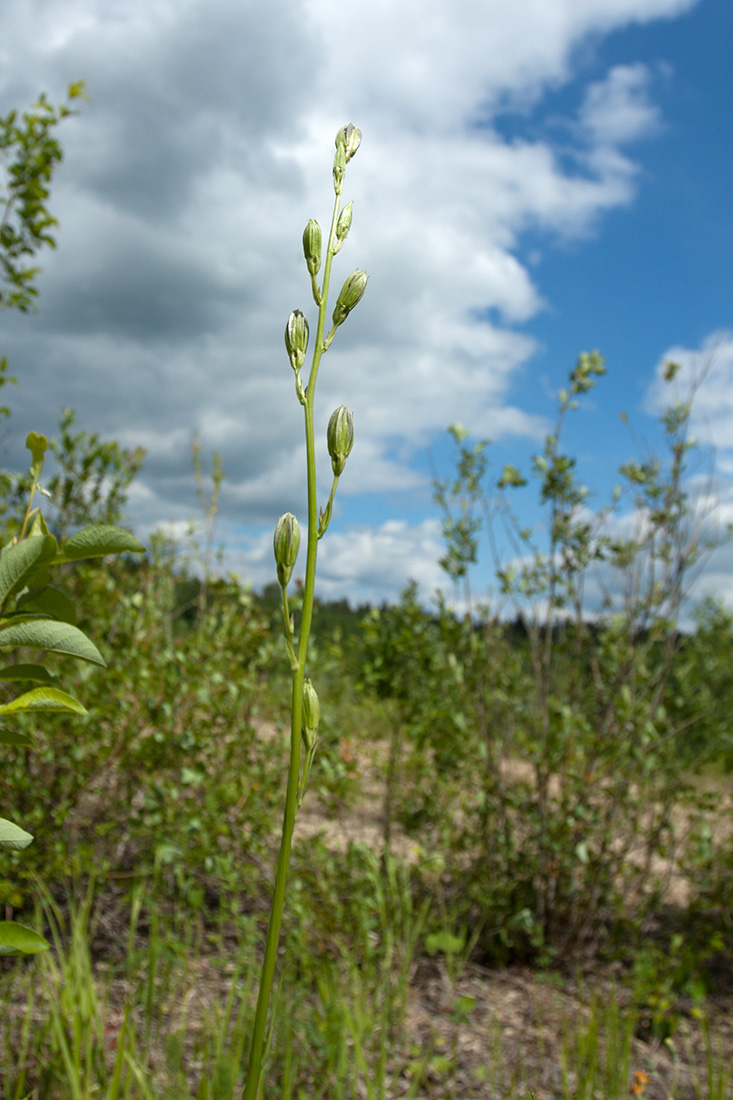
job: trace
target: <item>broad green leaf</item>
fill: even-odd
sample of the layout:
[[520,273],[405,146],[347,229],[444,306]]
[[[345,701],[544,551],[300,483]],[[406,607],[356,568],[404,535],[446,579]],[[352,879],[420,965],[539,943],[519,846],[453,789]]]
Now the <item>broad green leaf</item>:
[[0,669],[0,682],[21,681],[36,682],[51,685],[56,682],[57,677],[40,665],[24,663],[17,663]]
[[[44,518],[40,510],[36,510],[30,529],[28,533],[29,537],[36,536],[49,536],[50,533]],[[38,488],[40,491],[40,486]]]
[[11,625],[18,625],[29,622],[47,621],[50,617],[42,613],[18,611],[12,611],[0,618],[0,628]]
[[48,445],[46,436],[31,431],[26,438],[26,448],[31,452],[32,458],[32,463],[30,469],[31,477],[36,481],[39,479],[44,465],[45,455]]
[[30,747],[33,743],[31,739],[25,734],[18,731],[5,728],[0,728],[0,744],[10,745],[16,747]]
[[7,849],[16,850],[21,850],[27,847],[33,841],[33,835],[27,832],[14,823],[0,817],[0,846]]
[[48,950],[50,945],[41,935],[15,922],[5,921],[0,921],[0,955],[27,954],[35,954]]
[[76,611],[73,602],[61,591],[49,585],[33,590],[24,595],[15,606],[31,611],[37,611],[63,622],[75,624],[76,620]]
[[80,714],[88,713],[82,705],[72,697],[59,689],[51,687],[40,687],[31,690],[19,696],[7,704],[0,705],[0,714],[8,714],[39,710],[54,711],[69,711]]
[[81,529],[61,546],[55,559],[56,563],[75,561],[89,558],[129,552],[140,553],[145,552],[145,546],[129,532],[112,525],[94,525]]
[[54,560],[58,551],[56,541],[53,537],[34,536],[25,539],[8,548],[0,558],[0,604],[5,602],[11,595],[26,585],[37,572]]
[[29,647],[61,653],[91,662],[106,667],[106,663],[94,644],[77,628],[69,624],[47,619],[31,619],[21,622],[11,619],[0,621],[0,647]]

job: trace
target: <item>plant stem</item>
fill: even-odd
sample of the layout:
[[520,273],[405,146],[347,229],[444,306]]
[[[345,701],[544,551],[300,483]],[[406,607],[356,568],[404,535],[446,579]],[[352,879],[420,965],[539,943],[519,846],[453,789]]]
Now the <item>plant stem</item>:
[[336,195],[326,255],[316,337],[304,405],[307,479],[308,523],[306,568],[296,666],[293,670],[291,702],[291,728],[289,768],[281,838],[253,1031],[249,1062],[242,1100],[257,1100],[265,1053],[267,1020],[281,927],[288,870],[296,815],[300,768],[303,688],[313,609],[318,538],[314,425],[314,404],[316,380],[323,350],[327,303],[336,227],[340,206],[340,196]]

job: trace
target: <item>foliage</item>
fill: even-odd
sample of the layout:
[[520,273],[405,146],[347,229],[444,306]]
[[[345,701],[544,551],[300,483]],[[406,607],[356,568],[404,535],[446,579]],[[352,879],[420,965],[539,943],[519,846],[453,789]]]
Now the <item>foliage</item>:
[[[365,1096],[455,1094],[466,1077],[459,1035],[473,1022],[477,1001],[457,987],[466,961],[576,962],[612,946],[623,958],[631,1003],[597,997],[567,1025],[556,1070],[557,1094],[642,1095],[650,1078],[634,1059],[634,1031],[670,1040],[690,1006],[701,1021],[714,963],[730,949],[733,841],[714,815],[731,766],[731,616],[713,602],[702,605],[689,636],[679,624],[689,585],[709,544],[707,519],[688,492],[695,447],[688,433],[694,390],[662,414],[666,453],[628,461],[619,471],[623,487],[605,509],[595,509],[565,440],[566,422],[606,369],[598,352],[580,357],[558,402],[557,418],[527,476],[508,465],[489,488],[489,445],[455,424],[456,472],[433,485],[446,545],[441,563],[463,605],[459,616],[443,598],[427,613],[412,582],[396,606],[358,609],[317,603],[314,586],[316,554],[354,438],[351,411],[335,409],[325,438],[334,480],[325,506],[316,504],[315,389],[320,360],[366,287],[364,271],[345,279],[326,332],[330,265],[348,235],[352,212],[341,200],[344,171],[359,142],[358,130],[345,126],[337,136],[333,173],[335,200],[320,286],[322,231],[309,220],[302,243],[318,318],[308,383],[301,378],[310,333],[303,312],[291,313],[284,338],[305,423],[308,518],[305,581],[289,588],[302,538],[294,515],[282,515],[273,538],[278,581],[260,597],[216,570],[215,522],[224,475],[218,454],[207,476],[196,437],[192,464],[204,525],[190,528],[194,555],[183,561],[170,541],[156,534],[147,557],[127,557],[142,546],[116,527],[144,454],[78,429],[68,409],[50,446],[58,467],[46,484],[51,518],[32,512],[47,443],[31,435],[31,479],[0,490],[6,515],[32,499],[0,555],[0,643],[80,658],[84,708],[37,659],[8,664],[0,678],[28,689],[0,705],[13,722],[0,735],[11,747],[1,778],[3,806],[24,825],[0,822],[8,869],[0,884],[0,904],[17,911],[45,878],[43,918],[56,948],[34,972],[10,971],[6,990],[22,990],[24,1018],[17,1025],[4,1014],[6,1096],[86,1099],[194,1095],[200,1100],[254,1099],[263,1084],[279,1095]],[[35,272],[23,259],[53,240],[46,203],[51,170],[60,157],[52,129],[65,115],[42,101],[35,199],[7,195],[5,214],[17,235],[12,284],[0,305],[29,308]],[[292,836],[307,784],[324,812],[324,830],[365,794],[381,802],[382,852],[304,833],[293,858],[288,909],[283,908]],[[419,960],[444,992],[438,1026],[412,1048],[406,1034],[408,988]],[[531,1095],[532,1078],[504,1060],[498,1029],[489,1064],[472,1068],[477,1094]],[[475,600],[470,574],[487,545],[512,622]],[[508,500],[532,481],[547,519],[535,532],[521,527]],[[37,934],[0,921],[3,950],[38,951],[47,943]],[[728,1094],[730,1075],[708,1047],[709,1095]],[[678,906],[682,932],[665,924],[672,883],[690,892]],[[104,635],[113,666],[102,680],[103,659],[87,637]],[[91,883],[81,908],[66,900],[81,881]],[[263,931],[272,872],[276,881],[266,938]],[[52,565],[63,576],[63,594],[45,576]],[[108,953],[102,972],[92,962],[102,940]],[[53,720],[35,728],[37,709],[54,710]],[[276,831],[286,795],[279,852]],[[410,866],[399,860],[408,837]],[[274,985],[278,956],[288,959]],[[95,919],[93,889],[104,905]]]
[[[98,632],[105,623],[114,660],[104,683],[92,668],[86,680],[87,715],[75,723],[60,720],[37,736],[38,750],[26,765],[16,760],[3,777],[7,798],[33,829],[43,847],[42,870],[50,884],[94,865],[97,874],[125,879],[149,872],[158,858],[171,895],[195,907],[214,905],[228,882],[257,893],[269,852],[280,786],[277,766],[281,749],[279,738],[261,739],[253,725],[260,694],[259,679],[273,652],[268,629],[250,594],[233,581],[221,580],[210,589],[205,616],[196,626],[179,614],[175,560],[170,545],[155,539],[148,559],[138,563],[121,561],[107,571],[86,570],[80,595],[80,625]],[[32,859],[17,869],[13,883],[0,883],[0,899],[21,901],[23,883],[39,869]]]
[[76,112],[72,105],[85,97],[83,81],[69,85],[66,103],[54,107],[42,93],[36,103],[19,117],[15,109],[0,119],[0,158],[4,179],[0,189],[0,308],[15,308],[27,313],[38,293],[35,282],[39,269],[28,262],[43,246],[55,248],[53,229],[58,223],[47,207],[53,173],[64,155],[55,132],[60,122]]
[[[464,1073],[458,1034],[471,1013],[459,994],[449,999],[450,1041],[438,1034],[411,1052],[402,1032],[410,965],[421,945],[453,982],[474,943],[480,957],[549,960],[559,951],[596,949],[613,921],[625,920],[625,951],[663,896],[626,893],[626,883],[652,878],[655,864],[621,865],[599,908],[594,909],[593,878],[577,847],[584,843],[595,859],[607,794],[615,800],[607,859],[618,859],[612,846],[630,830],[643,857],[650,814],[666,810],[642,803],[676,784],[675,806],[682,786],[671,748],[686,718],[672,706],[671,691],[688,692],[702,668],[717,691],[724,691],[725,618],[710,611],[711,634],[676,638],[663,704],[671,718],[670,757],[649,737],[640,748],[621,733],[647,735],[639,717],[647,684],[653,684],[666,650],[644,633],[634,642],[644,659],[628,700],[615,700],[625,723],[616,744],[592,749],[617,784],[593,787],[572,769],[594,745],[588,731],[602,701],[592,681],[594,661],[607,671],[624,639],[618,619],[586,623],[581,662],[569,620],[553,623],[550,697],[572,701],[565,716],[552,712],[547,816],[540,818],[536,776],[543,761],[537,737],[533,641],[527,624],[503,622],[477,607],[471,619],[455,617],[444,603],[428,615],[411,585],[399,604],[366,614],[357,683],[352,685],[339,635],[319,634],[309,656],[319,675],[321,757],[310,784],[331,813],[356,796],[364,774],[345,771],[344,737],[363,767],[365,746],[382,738],[390,750],[382,756],[386,849],[381,859],[367,849],[339,854],[318,839],[304,839],[296,853],[283,929],[286,965],[275,1002],[289,1007],[275,1016],[266,1085],[286,1097],[328,1080],[345,1095],[391,1095],[402,1072],[428,1089],[438,1080],[449,1094]],[[11,1046],[27,1052],[5,1066],[17,1095],[78,1096],[152,1095],[185,1095],[234,1096],[241,1087],[241,1064],[251,1038],[260,935],[282,796],[283,706],[274,700],[282,682],[267,607],[231,578],[211,581],[202,617],[185,615],[181,600],[187,580],[171,544],[157,537],[147,558],[114,560],[104,570],[74,563],[79,628],[95,635],[105,629],[113,668],[104,676],[88,661],[83,690],[88,715],[61,714],[34,735],[35,753],[9,760],[3,775],[3,801],[38,838],[1,886],[0,899],[15,905],[38,869],[59,897],[69,894],[69,876],[85,877],[93,866],[105,898],[105,919],[118,929],[125,889],[135,930],[124,966],[133,1010],[117,1000],[113,1011],[91,975],[89,932],[71,924],[44,972],[47,989],[33,992],[36,1008],[55,990],[41,1039],[14,1031]],[[635,1068],[629,1039],[635,1028],[678,1036],[685,1007],[709,979],[703,965],[716,945],[685,930],[684,944],[668,952],[642,938],[628,962],[632,1010],[596,1009],[580,1030],[569,1024],[562,1055],[568,1097],[579,1074],[621,1097]],[[694,866],[707,904],[729,905],[723,849],[704,832],[706,814],[696,793]],[[506,1089],[521,1082],[496,1047],[485,1078]],[[401,829],[412,835],[415,866],[410,874],[391,859]],[[222,996],[195,989],[212,966],[231,969]],[[653,752],[669,774],[648,778],[642,752]],[[649,836],[653,855],[670,852],[668,836]],[[207,1007],[206,1025],[187,1015],[199,996]],[[556,892],[543,912],[544,875],[554,875]],[[566,766],[559,754],[564,722],[572,732]],[[711,1075],[725,1082],[724,1060],[711,1058]],[[93,1040],[101,1034],[118,1036],[118,1046]],[[420,903],[420,883],[431,899],[430,909]],[[622,791],[624,773],[640,791]],[[562,918],[574,929],[564,943]],[[289,606],[298,616],[302,593]]]
[[50,440],[50,450],[55,459],[56,469],[45,486],[52,504],[54,526],[62,539],[74,528],[92,523],[117,524],[122,520],[129,486],[141,468],[145,452],[140,447],[125,451],[117,442],[101,441],[98,433],[72,432],[77,418],[72,409],[64,409],[60,418],[58,437]]
[[[128,489],[141,468],[145,455],[143,448],[124,449],[115,441],[101,440],[99,433],[73,430],[76,424],[76,413],[70,409],[64,409],[60,416],[57,435],[48,440],[48,452],[52,457],[52,470],[40,490],[48,500],[47,525],[59,539],[65,539],[73,529],[94,524],[117,525],[123,521]],[[31,488],[31,477],[25,476],[6,477],[7,488],[2,506],[6,515],[12,517],[19,511]]]
[[[694,752],[695,736],[709,738],[723,750],[724,708],[695,690],[707,654],[711,691],[727,692],[726,665],[708,654],[712,643],[720,650],[727,626],[708,611],[706,629],[685,642],[677,626],[690,579],[708,545],[705,520],[689,499],[686,481],[693,444],[687,434],[692,400],[673,402],[661,417],[669,458],[626,462],[620,470],[628,489],[602,511],[592,511],[573,457],[561,446],[565,419],[605,370],[600,355],[581,355],[559,400],[557,423],[533,461],[533,477],[546,512],[546,547],[516,521],[505,494],[527,483],[516,467],[505,468],[493,493],[486,489],[485,441],[471,446],[462,428],[452,430],[458,450],[456,477],[434,483],[449,548],[442,562],[452,580],[465,579],[477,557],[480,535],[488,536],[502,592],[518,616],[513,626],[485,608],[458,619],[442,603],[432,618],[421,610],[414,586],[405,592],[399,607],[373,613],[364,626],[364,682],[399,704],[402,729],[392,733],[388,786],[399,793],[396,811],[403,825],[457,869],[450,880],[454,904],[484,927],[483,948],[494,957],[530,955],[541,959],[599,948],[615,921],[636,927],[664,895],[672,877],[695,858],[691,832],[680,824],[681,804],[687,821],[708,816],[714,801],[680,771],[680,746],[686,743],[685,763],[694,769],[704,757]],[[614,516],[628,497],[633,531],[626,536]],[[500,561],[497,548],[504,537],[514,549],[512,560]],[[593,592],[601,592],[600,606],[588,603]],[[708,725],[695,734],[696,722],[706,716]]]
[[733,696],[733,615],[715,599],[707,598],[696,608],[694,616],[695,629],[680,640],[679,654],[672,670],[665,702],[677,732],[676,749],[682,766],[699,769],[705,766],[719,768],[728,774],[733,770],[733,722],[731,718],[731,700]]
[[[84,527],[69,539],[60,543],[50,534],[39,509],[33,507],[33,499],[42,472],[47,444],[45,437],[31,433],[25,442],[32,455],[30,496],[19,535],[0,550],[0,648],[24,651],[28,649],[54,653],[102,666],[106,663],[97,648],[75,624],[75,607],[66,595],[48,582],[50,566],[123,553],[141,552],[145,549],[133,536],[117,527],[106,525]],[[15,717],[21,714],[36,714],[40,711],[81,715],[88,713],[78,701],[56,685],[56,676],[38,662],[24,663],[17,660],[0,670],[0,681],[13,684],[36,685],[0,705],[0,714]],[[13,922],[0,923],[0,954],[34,953],[48,946],[37,934]],[[32,840],[34,836],[4,818],[0,823],[0,847],[22,851]],[[32,740],[26,733],[0,727],[0,742],[22,748],[32,745]]]
[[[635,1039],[644,1017],[620,988],[608,984],[594,990],[559,981],[557,991],[522,974],[502,974],[499,982],[523,1000],[523,1015],[533,1026],[518,1036],[479,989],[477,970],[449,977],[438,961],[420,959],[419,946],[424,920],[404,869],[388,862],[385,867],[363,846],[355,846],[339,857],[316,845],[295,864],[285,934],[291,965],[285,969],[278,996],[286,1007],[273,1032],[264,1094],[287,1098],[320,1095],[379,1100],[402,1093],[416,1098],[433,1095],[475,1098],[548,1096],[573,1100],[580,1094],[614,1100],[643,1095],[696,1096],[719,1100],[730,1097],[731,1063],[710,1033],[713,1016],[700,1005],[681,1023],[673,1041],[650,1050]],[[42,913],[55,947],[30,968],[11,960],[0,977],[0,992],[5,1008],[0,1025],[0,1087],[7,1100],[89,1100],[210,1098],[232,1100],[241,1091],[241,1056],[249,1038],[259,942],[256,921],[232,904],[224,918],[206,920],[165,903],[166,880],[154,874],[137,884],[129,911],[110,921],[109,901],[87,892],[66,908],[44,895]],[[216,958],[222,947],[236,942],[237,957]]]
[[[197,598],[197,618],[200,622],[206,606],[208,588],[214,574],[215,555],[214,546],[219,497],[225,476],[220,454],[214,451],[212,458],[212,469],[209,487],[202,460],[200,439],[196,433],[192,445],[192,460],[194,475],[203,521],[203,545],[191,532],[191,540],[197,557],[201,575]],[[217,564],[221,565],[221,556],[217,555]]]
[[467,614],[471,611],[470,583],[469,579],[470,567],[478,561],[479,537],[482,527],[481,506],[483,502],[483,491],[482,482],[486,474],[488,460],[485,452],[490,440],[481,440],[471,447],[463,445],[469,431],[462,425],[454,424],[448,430],[459,449],[455,478],[443,480],[433,478],[434,500],[443,513],[442,533],[446,544],[446,552],[438,562],[454,583],[463,582]]

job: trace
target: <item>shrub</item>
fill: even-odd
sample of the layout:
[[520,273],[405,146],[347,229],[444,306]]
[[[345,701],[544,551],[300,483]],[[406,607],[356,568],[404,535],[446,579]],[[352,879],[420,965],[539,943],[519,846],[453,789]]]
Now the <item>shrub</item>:
[[[680,744],[689,738],[697,708],[673,703],[674,696],[688,697],[692,665],[711,643],[709,634],[685,642],[678,626],[690,578],[708,546],[705,520],[689,497],[686,478],[693,444],[688,433],[692,400],[672,402],[662,415],[668,458],[626,462],[619,471],[627,486],[605,510],[592,512],[573,457],[561,448],[566,417],[606,370],[599,354],[581,355],[559,400],[557,422],[532,466],[546,520],[547,546],[541,548],[515,518],[506,495],[528,484],[516,468],[506,466],[493,492],[486,490],[486,442],[469,445],[464,428],[451,429],[458,451],[456,477],[435,485],[448,547],[442,563],[452,580],[463,586],[465,616],[452,615],[443,603],[432,621],[420,610],[415,589],[407,590],[398,608],[376,613],[364,628],[368,683],[397,700],[410,749],[399,782],[398,810],[405,825],[451,860],[453,903],[485,927],[484,946],[491,954],[552,955],[599,948],[613,922],[630,921],[636,929],[692,857],[688,822],[709,810],[711,801],[681,766]],[[489,536],[503,600],[515,610],[513,625],[488,608],[473,608],[467,581],[483,533]],[[631,501],[635,530],[621,537],[611,521],[623,498]],[[499,560],[497,548],[504,536],[515,549],[510,561]],[[601,592],[600,604],[589,603],[588,591]],[[693,807],[680,815],[680,803]]]

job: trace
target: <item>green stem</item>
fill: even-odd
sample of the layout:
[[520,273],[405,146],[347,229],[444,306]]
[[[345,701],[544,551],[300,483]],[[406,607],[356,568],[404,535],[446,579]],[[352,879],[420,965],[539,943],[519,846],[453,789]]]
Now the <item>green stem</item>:
[[293,670],[291,705],[291,731],[289,768],[281,838],[253,1031],[248,1068],[242,1100],[256,1100],[261,1080],[266,1043],[267,1017],[277,957],[293,831],[298,807],[302,714],[303,686],[313,610],[318,536],[315,447],[313,417],[316,380],[322,355],[327,303],[336,227],[340,205],[340,196],[336,195],[325,263],[317,330],[304,407],[307,475],[308,529],[306,569],[296,666]]
[[30,490],[29,499],[20,534],[17,541],[22,541],[26,536],[26,532],[32,513],[32,506],[38,478],[34,479]]

